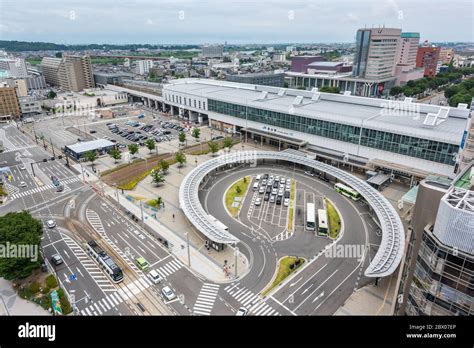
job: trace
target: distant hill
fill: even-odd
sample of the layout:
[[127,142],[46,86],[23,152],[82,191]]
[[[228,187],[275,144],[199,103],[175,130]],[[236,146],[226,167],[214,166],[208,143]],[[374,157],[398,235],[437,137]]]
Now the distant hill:
[[161,45],[139,44],[114,45],[108,44],[99,44],[77,45],[69,45],[41,42],[10,41],[0,40],[0,49],[17,52],[22,51],[43,51],[47,50],[56,51],[81,50],[96,50],[100,49],[113,50],[129,50],[134,51],[139,48],[158,49],[168,49],[172,50],[181,49],[187,49],[200,48],[200,45]]

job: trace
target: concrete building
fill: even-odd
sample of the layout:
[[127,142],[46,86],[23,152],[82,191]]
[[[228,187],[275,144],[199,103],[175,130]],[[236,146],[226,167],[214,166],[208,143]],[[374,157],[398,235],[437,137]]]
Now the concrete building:
[[69,91],[81,91],[88,88],[94,88],[95,86],[90,58],[88,55],[80,56],[74,56],[70,55],[62,58],[58,58],[44,57],[41,64],[44,77],[47,83],[54,86],[59,86],[62,90]]
[[202,57],[207,58],[221,58],[223,57],[224,47],[223,45],[206,45],[202,46]]
[[398,280],[397,299],[394,303],[394,314],[402,315],[474,315],[474,288],[473,284],[474,274],[474,162],[471,162],[453,181],[440,178],[429,177],[422,181],[419,186],[409,225],[407,250],[401,265]]
[[28,95],[28,91],[27,84],[25,79],[6,78],[6,79],[1,80],[1,85],[5,87],[12,87],[16,88],[16,92],[18,96],[19,97],[23,97]]
[[31,97],[23,97],[19,98],[20,107],[22,114],[23,117],[32,115],[37,114],[42,112],[41,103],[40,101],[35,99]]
[[147,75],[152,67],[154,63],[153,60],[137,60],[133,62],[133,70],[136,74],[143,75]]
[[15,87],[0,87],[0,120],[3,120],[15,118],[19,118],[21,115],[21,111],[18,96]]
[[202,120],[215,128],[243,134],[256,143],[274,145],[280,148],[307,148],[317,153],[336,154],[342,158],[345,154],[359,158],[375,167],[398,173],[435,173],[453,177],[459,156],[461,140],[468,123],[469,109],[462,105],[458,108],[416,103],[412,103],[410,97],[403,101],[393,101],[336,94],[287,89],[274,87],[242,84],[212,80],[190,79],[181,79],[163,86],[164,103],[171,107],[171,113],[192,122]]
[[263,72],[261,73],[255,73],[241,74],[227,75],[226,78],[227,81],[242,83],[252,84],[257,85],[263,85],[279,87],[284,87],[285,77],[284,73]]
[[[459,166],[458,171],[461,171],[474,160],[474,124],[472,116],[471,117],[467,127],[464,133],[463,139],[461,143],[462,153],[461,151]],[[473,98],[470,106],[471,110],[471,116],[474,111],[474,98]]]
[[28,75],[27,67],[24,59],[22,58],[4,57],[5,58],[0,58],[0,70],[4,70],[8,72],[9,77],[16,78],[20,78],[27,77]]
[[42,59],[41,66],[42,72],[45,79],[46,83],[52,86],[58,86],[60,85],[59,78],[59,68],[63,59],[59,58],[45,57]]
[[333,62],[323,61],[321,62],[313,62],[307,65],[307,74],[338,74],[351,73],[353,67],[342,62]]
[[449,48],[443,47],[440,49],[439,60],[440,60],[442,64],[446,64],[446,65],[450,64],[454,57],[455,53],[455,52],[454,48]]
[[324,61],[324,58],[320,56],[297,56],[291,58],[291,72],[302,73],[307,73],[307,69],[309,64],[316,62],[320,62]]
[[397,64],[398,52],[398,46],[400,41],[401,29],[389,28],[372,28],[370,29],[358,29],[356,37],[356,49],[352,73],[354,77],[359,77],[376,80],[393,77],[395,72],[395,65]]
[[409,66],[413,68],[416,66],[416,60],[420,38],[420,34],[415,32],[402,32],[401,37],[397,60],[397,64]]
[[440,47],[429,46],[426,42],[424,47],[418,47],[416,62],[416,66],[424,69],[424,77],[434,77],[437,73],[439,57],[440,53]]
[[104,86],[108,84],[123,84],[124,80],[125,79],[129,79],[133,78],[134,75],[132,73],[122,72],[111,73],[105,72],[94,72],[94,79],[96,84]]
[[46,81],[44,76],[31,75],[31,76],[26,77],[25,80],[27,84],[27,88],[29,91],[32,90],[37,90],[46,89]]

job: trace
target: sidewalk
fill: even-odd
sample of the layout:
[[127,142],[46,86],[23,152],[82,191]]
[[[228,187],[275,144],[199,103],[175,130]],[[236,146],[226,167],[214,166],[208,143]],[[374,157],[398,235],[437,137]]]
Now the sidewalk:
[[30,302],[19,297],[12,287],[11,282],[4,279],[0,277],[0,315],[12,315],[16,316],[23,315],[31,315],[29,316],[38,315],[51,315],[40,306],[32,302]]
[[377,287],[372,283],[361,288],[354,292],[338,310],[333,315],[392,315],[391,311],[394,294],[396,287],[396,274],[389,277],[387,277],[380,279]]
[[[191,269],[209,280],[217,282],[227,282],[232,281],[236,278],[231,274],[226,278],[223,268],[225,259],[233,272],[235,258],[233,248],[228,247],[222,252],[211,251],[207,252],[204,248],[204,241],[200,244],[195,243],[196,238],[195,233],[192,233],[190,226],[183,226],[182,221],[178,229],[173,224],[173,230],[179,230],[181,234],[189,232],[190,246]],[[182,237],[144,211],[143,216],[146,225],[156,232],[159,236],[168,241],[170,251],[185,264],[188,265],[188,254],[186,237]],[[126,198],[126,196],[119,193],[119,198],[120,206],[129,211],[140,219],[142,215],[140,207]],[[238,270],[239,275],[246,274],[248,262],[243,254],[239,253],[238,263]],[[105,193],[115,201],[117,200],[117,191],[108,188]]]

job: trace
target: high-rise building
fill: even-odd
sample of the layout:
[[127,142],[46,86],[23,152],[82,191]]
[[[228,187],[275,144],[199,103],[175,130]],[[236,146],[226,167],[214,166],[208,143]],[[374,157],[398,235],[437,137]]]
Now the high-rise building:
[[409,32],[402,32],[398,51],[397,60],[397,64],[395,68],[396,85],[402,85],[406,84],[409,80],[416,80],[422,78],[424,73],[424,70],[420,68],[416,68],[416,60],[420,37],[419,33]]
[[143,75],[147,75],[154,64],[153,60],[136,60],[138,61],[134,61],[134,71],[136,74]]
[[353,67],[353,76],[369,79],[380,79],[394,76],[398,55],[398,47],[401,33],[401,29],[389,28],[373,28],[369,29],[358,29],[356,39],[356,49]]
[[0,119],[4,119],[17,118],[21,116],[21,112],[20,107],[18,96],[15,87],[0,87]]
[[8,72],[9,77],[16,78],[20,78],[27,77],[28,75],[27,69],[24,58],[10,58],[6,57],[4,58],[0,58],[0,70],[4,70]]
[[425,42],[424,46],[418,48],[416,60],[416,66],[419,67],[424,68],[424,77],[433,77],[437,74],[438,63],[440,55],[440,47],[430,46]]
[[62,60],[61,58],[45,57],[42,59],[41,66],[43,75],[47,84],[54,86],[59,86],[59,68],[61,64]]
[[394,307],[394,313],[400,315],[474,315],[474,209],[472,203],[474,199],[474,162],[471,162],[453,181],[437,177],[428,177],[419,183],[414,207],[411,215],[407,238],[408,242],[406,253],[400,270],[397,297]]
[[92,73],[92,68],[90,58],[88,55],[80,56],[74,56],[65,56],[62,58],[57,58],[45,57],[41,63],[43,74],[47,83],[51,85],[59,86],[62,89],[68,91],[81,91],[84,89],[96,87],[95,85]]
[[223,56],[224,47],[221,45],[204,45],[202,48],[202,57],[207,58],[222,58]]
[[439,60],[440,60],[442,64],[450,64],[451,62],[454,57],[455,52],[454,48],[446,48],[446,47],[440,49]]

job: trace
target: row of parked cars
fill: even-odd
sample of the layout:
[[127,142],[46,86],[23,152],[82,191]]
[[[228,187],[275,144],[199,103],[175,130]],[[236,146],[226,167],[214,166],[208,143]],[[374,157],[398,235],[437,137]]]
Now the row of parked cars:
[[[257,176],[253,185],[253,190],[259,192],[259,194],[264,194],[263,199],[264,201],[268,201],[271,203],[275,203],[278,205],[290,206],[289,205],[291,193],[291,187],[292,179],[277,175],[262,174]],[[262,201],[262,197],[257,197],[255,201],[255,205],[257,206],[261,205]]]

